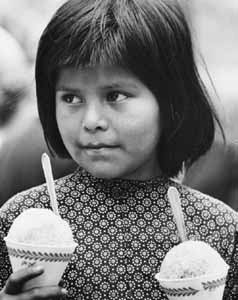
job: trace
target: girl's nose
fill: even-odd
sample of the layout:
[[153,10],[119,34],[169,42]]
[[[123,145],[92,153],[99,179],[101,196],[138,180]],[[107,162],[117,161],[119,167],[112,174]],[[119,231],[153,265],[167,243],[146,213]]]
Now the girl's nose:
[[90,104],[92,105],[88,105],[85,109],[83,121],[83,127],[86,131],[93,132],[100,130],[103,131],[107,130],[108,126],[108,122],[106,117],[105,114],[103,107],[100,107],[103,105]]

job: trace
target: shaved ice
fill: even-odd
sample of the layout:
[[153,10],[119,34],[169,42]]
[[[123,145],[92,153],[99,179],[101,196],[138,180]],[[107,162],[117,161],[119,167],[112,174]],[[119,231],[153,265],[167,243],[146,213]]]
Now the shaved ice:
[[60,217],[53,213],[51,209],[31,208],[22,212],[14,221],[8,233],[7,238],[8,239],[15,242],[27,244],[42,245],[62,245],[60,246],[68,245],[74,243],[71,229],[68,223]]
[[160,277],[171,279],[175,279],[190,278],[200,276],[211,273],[216,272],[217,269],[226,269],[227,265],[223,259],[218,252],[205,242],[201,241],[186,241],[172,248],[166,255],[161,265],[160,272]]

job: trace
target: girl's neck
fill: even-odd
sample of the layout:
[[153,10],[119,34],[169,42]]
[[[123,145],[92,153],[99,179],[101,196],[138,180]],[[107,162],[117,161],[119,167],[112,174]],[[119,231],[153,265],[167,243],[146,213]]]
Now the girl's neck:
[[147,184],[160,181],[163,179],[166,179],[166,177],[162,172],[154,173],[154,176],[146,177],[135,178],[131,177],[125,177],[107,178],[100,178],[93,175],[84,169],[79,166],[76,170],[75,173],[81,173],[87,176],[92,177],[90,178],[94,181],[100,181],[106,183],[106,182],[111,183],[127,183],[125,182],[131,183],[135,183],[142,184],[146,183]]

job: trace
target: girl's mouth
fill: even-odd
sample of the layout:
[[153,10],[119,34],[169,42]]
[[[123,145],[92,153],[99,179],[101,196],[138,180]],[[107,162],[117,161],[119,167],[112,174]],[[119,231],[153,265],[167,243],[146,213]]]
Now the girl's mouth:
[[80,147],[87,150],[87,149],[92,150],[109,149],[117,148],[119,146],[111,144],[99,143],[91,143],[83,145]]

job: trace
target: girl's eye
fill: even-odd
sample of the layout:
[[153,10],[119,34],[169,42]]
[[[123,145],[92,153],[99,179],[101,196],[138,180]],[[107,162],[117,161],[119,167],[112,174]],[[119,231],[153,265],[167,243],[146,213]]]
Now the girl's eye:
[[117,102],[122,101],[128,98],[128,95],[125,94],[120,92],[114,92],[116,91],[108,93],[107,97],[107,101],[112,102]]
[[70,104],[74,104],[81,103],[82,101],[80,98],[72,94],[65,94],[61,96],[62,100],[67,103]]

